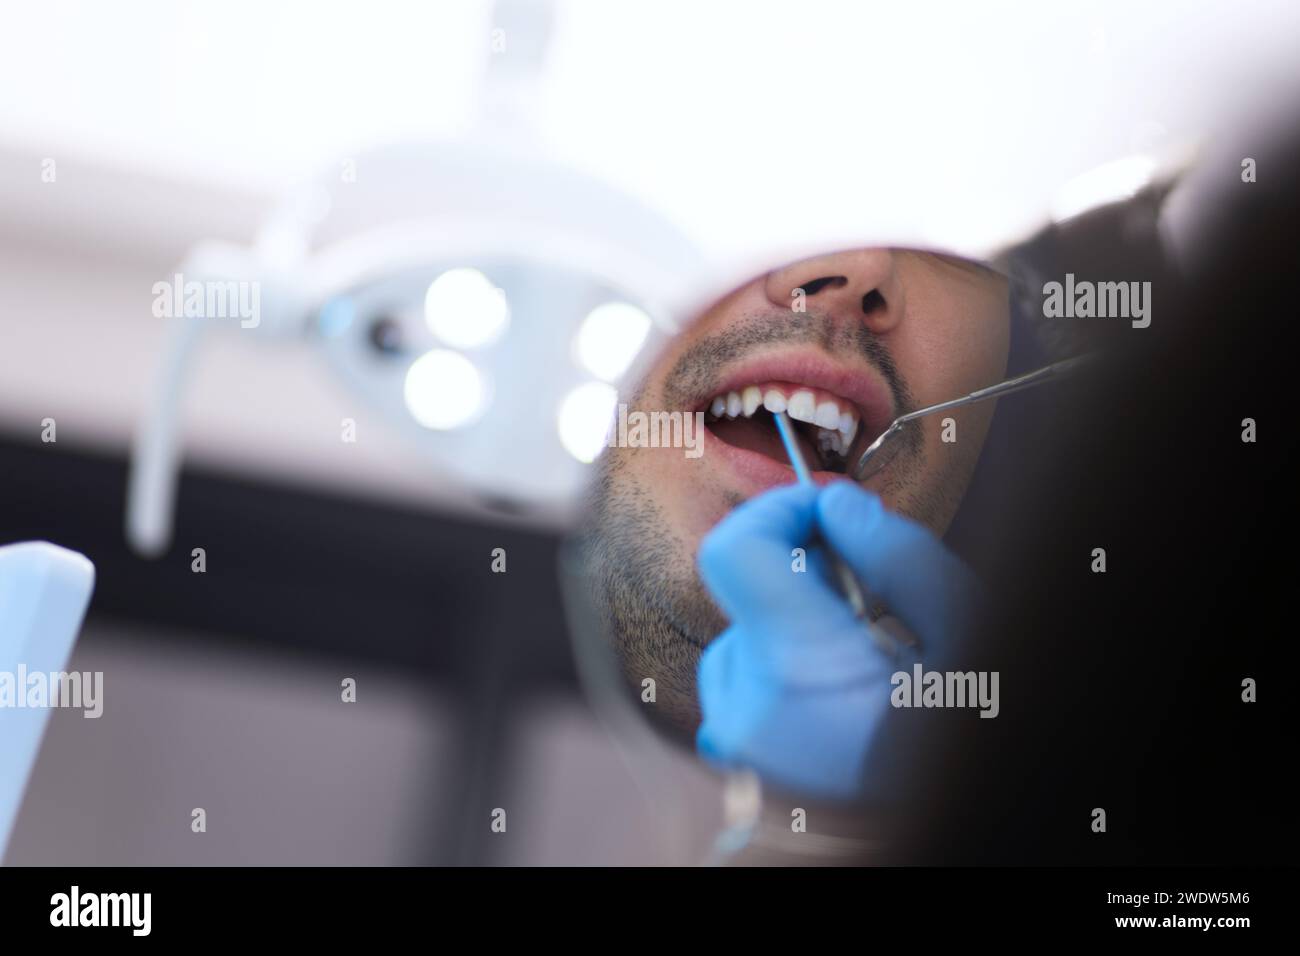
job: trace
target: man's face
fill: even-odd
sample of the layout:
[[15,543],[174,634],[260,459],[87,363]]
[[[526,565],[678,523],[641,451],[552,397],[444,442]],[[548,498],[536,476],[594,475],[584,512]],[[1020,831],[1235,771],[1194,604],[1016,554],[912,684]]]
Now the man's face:
[[[701,539],[725,514],[748,497],[795,480],[768,409],[785,408],[796,423],[804,453],[819,483],[842,479],[862,450],[900,414],[971,392],[999,380],[1005,374],[1009,331],[1007,284],[997,273],[943,255],[869,248],[811,259],[763,276],[722,299],[674,341],[627,401],[628,410],[706,413],[702,455],[690,458],[679,448],[609,448],[602,458],[586,535],[598,602],[621,657],[625,676],[638,688],[646,677],[656,680],[657,713],[684,730],[699,720],[693,681],[699,653],[727,624],[696,575],[694,559]],[[886,505],[943,533],[955,514],[980,452],[993,410],[990,402],[921,420],[906,431],[901,450],[881,472],[860,483],[880,494]]]

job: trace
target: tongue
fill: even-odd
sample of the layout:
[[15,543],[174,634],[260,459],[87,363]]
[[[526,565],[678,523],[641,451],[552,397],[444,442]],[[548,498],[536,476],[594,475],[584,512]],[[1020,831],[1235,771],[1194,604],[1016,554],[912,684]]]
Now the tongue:
[[[785,464],[790,463],[771,415],[760,413],[751,418],[739,417],[733,420],[722,418],[708,424],[715,436],[732,446],[759,453]],[[811,470],[817,470],[820,466],[820,457],[802,431],[796,427],[794,431],[805,460]]]

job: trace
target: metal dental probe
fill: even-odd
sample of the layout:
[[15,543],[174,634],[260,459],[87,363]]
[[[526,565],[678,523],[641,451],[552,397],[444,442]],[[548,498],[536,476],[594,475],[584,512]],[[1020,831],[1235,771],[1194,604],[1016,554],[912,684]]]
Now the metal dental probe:
[[[818,542],[824,549],[840,588],[851,607],[855,617],[862,621],[881,650],[892,656],[896,654],[899,641],[870,619],[868,615],[872,599],[848,566],[823,537],[818,535]],[[772,413],[779,433],[799,483],[807,487],[817,487],[796,440],[793,427],[785,411]]]

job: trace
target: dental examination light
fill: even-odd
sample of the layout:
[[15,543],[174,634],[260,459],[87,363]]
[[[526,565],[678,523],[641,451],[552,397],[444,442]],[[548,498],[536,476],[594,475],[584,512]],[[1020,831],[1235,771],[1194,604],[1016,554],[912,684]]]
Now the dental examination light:
[[[272,340],[308,337],[346,384],[427,452],[430,468],[489,502],[507,503],[513,511],[546,516],[566,514],[583,486],[612,412],[618,383],[672,333],[707,283],[703,255],[661,215],[606,184],[548,158],[529,124],[551,25],[549,4],[499,1],[493,12],[489,62],[476,121],[456,140],[386,146],[342,161],[278,206],[250,247],[211,242],[196,245],[178,267],[176,313],[148,408],[134,438],[125,530],[134,550],[155,557],[169,548],[180,463],[181,409],[186,383],[208,332]],[[257,303],[257,309],[211,308],[214,303]],[[204,307],[189,308],[191,291]]]

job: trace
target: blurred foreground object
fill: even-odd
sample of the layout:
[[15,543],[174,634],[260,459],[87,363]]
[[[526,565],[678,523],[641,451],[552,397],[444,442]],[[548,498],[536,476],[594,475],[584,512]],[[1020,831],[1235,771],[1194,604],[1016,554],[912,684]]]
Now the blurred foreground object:
[[[94,585],[94,565],[82,555],[46,542],[26,542],[0,548],[0,855],[1,859],[50,715],[50,706],[27,706],[27,675],[50,675],[63,671],[80,628]],[[12,686],[12,696],[3,689],[7,682]]]

